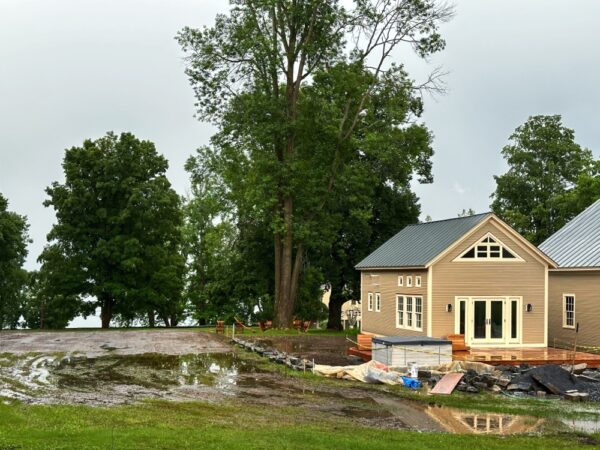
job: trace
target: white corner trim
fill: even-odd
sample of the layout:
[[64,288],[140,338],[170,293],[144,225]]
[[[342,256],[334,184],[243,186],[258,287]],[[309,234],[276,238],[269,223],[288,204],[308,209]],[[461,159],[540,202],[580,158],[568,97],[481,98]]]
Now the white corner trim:
[[427,287],[427,336],[432,338],[432,305],[433,271],[433,266],[428,266]]
[[549,303],[549,269],[547,265],[545,268],[545,280],[544,305],[545,303],[544,312],[544,345],[547,346],[548,344],[548,319],[549,315],[548,311]]
[[363,320],[364,316],[363,311],[364,300],[363,296],[364,290],[364,272],[362,271],[360,272],[361,276],[361,292],[360,311],[361,315],[360,326],[360,331],[362,334],[363,330]]

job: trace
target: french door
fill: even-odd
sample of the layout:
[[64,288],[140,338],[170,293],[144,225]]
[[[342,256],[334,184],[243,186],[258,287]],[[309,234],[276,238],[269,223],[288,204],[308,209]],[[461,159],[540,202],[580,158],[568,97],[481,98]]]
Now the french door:
[[522,298],[518,297],[456,297],[455,333],[464,334],[466,342],[473,345],[521,343],[522,324],[521,309]]
[[491,343],[500,343],[505,342],[505,301],[502,299],[472,299],[472,337],[474,343],[480,342]]

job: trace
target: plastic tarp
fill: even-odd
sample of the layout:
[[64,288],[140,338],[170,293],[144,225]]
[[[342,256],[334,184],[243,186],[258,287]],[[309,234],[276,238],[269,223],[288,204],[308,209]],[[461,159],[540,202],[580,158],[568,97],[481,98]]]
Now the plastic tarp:
[[381,383],[393,385],[404,385],[403,377],[399,372],[389,371],[388,367],[375,361],[371,361],[360,365],[342,366],[314,365],[313,372],[323,376],[342,379],[346,379],[360,381],[366,383]]
[[434,367],[431,368],[432,372],[436,371],[440,373],[457,372],[465,372],[468,370],[473,370],[479,374],[492,374],[497,370],[492,366],[484,363],[472,361],[453,361],[453,362]]

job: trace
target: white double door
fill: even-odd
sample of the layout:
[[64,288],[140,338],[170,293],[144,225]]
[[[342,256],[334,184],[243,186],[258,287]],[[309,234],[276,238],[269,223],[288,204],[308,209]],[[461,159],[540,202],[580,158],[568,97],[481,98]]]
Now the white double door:
[[462,305],[466,317],[463,318],[465,325],[466,341],[471,344],[500,344],[517,343],[520,341],[521,329],[521,299],[512,297],[468,297],[460,300],[466,302]]

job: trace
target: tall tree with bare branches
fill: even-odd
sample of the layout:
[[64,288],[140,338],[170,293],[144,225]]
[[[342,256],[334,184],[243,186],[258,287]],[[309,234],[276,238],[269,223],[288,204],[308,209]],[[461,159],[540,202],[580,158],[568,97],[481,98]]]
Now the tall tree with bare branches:
[[[220,129],[211,142],[215,167],[222,172],[238,213],[247,219],[269,216],[273,236],[274,268],[275,324],[279,327],[290,326],[300,277],[309,247],[325,246],[334,239],[336,227],[330,223],[328,212],[334,208],[339,185],[363,170],[354,166],[357,158],[376,159],[382,164],[415,163],[415,171],[426,179],[431,150],[414,152],[407,138],[406,128],[419,128],[415,121],[423,110],[419,93],[425,89],[439,89],[437,71],[422,86],[412,82],[401,65],[392,63],[394,52],[400,48],[411,49],[423,58],[443,49],[446,44],[438,32],[438,26],[452,16],[452,7],[434,0],[355,0],[351,9],[344,8],[338,0],[235,0],[228,14],[218,15],[212,27],[202,29],[184,28],[177,37],[188,57],[187,73],[196,94],[198,118],[215,123]],[[395,183],[393,171],[389,183]]]

